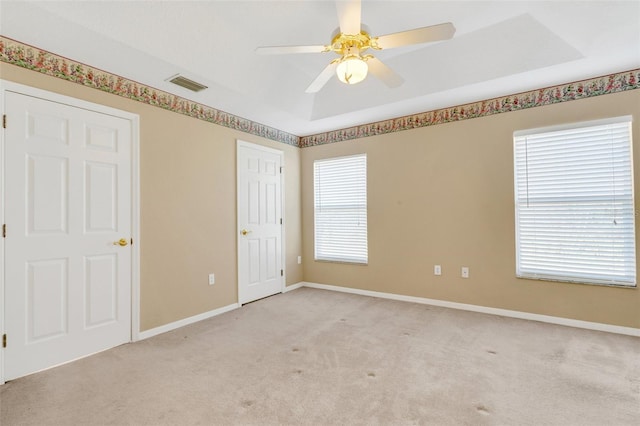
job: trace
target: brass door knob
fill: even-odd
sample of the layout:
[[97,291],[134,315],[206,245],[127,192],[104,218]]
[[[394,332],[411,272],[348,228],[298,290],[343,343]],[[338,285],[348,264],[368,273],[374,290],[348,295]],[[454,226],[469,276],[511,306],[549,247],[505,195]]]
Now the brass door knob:
[[253,232],[249,230],[243,229],[241,232],[242,235],[245,236],[250,233]]
[[113,242],[113,245],[118,245],[122,247],[126,246],[128,245],[128,241],[124,238],[121,238],[119,241]]

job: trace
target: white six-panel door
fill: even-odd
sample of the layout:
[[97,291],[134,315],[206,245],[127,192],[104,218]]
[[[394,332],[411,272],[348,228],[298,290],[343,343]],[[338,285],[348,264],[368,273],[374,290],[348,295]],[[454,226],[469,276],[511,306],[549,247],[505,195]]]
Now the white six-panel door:
[[7,347],[4,354],[5,381],[131,341],[131,152],[132,132],[130,120],[8,91],[5,95],[5,111],[8,123],[5,133],[5,221],[7,228],[5,243],[5,324]]
[[239,303],[243,304],[278,293],[282,292],[283,275],[282,256],[282,207],[281,168],[283,160],[283,152],[238,140],[237,153],[238,243],[238,281]]

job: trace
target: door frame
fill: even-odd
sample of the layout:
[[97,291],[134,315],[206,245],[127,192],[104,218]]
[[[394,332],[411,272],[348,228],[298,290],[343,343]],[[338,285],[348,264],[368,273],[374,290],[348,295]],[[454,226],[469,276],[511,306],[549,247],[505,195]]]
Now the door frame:
[[285,174],[286,170],[285,163],[285,156],[283,151],[265,146],[237,139],[236,142],[236,231],[237,261],[236,265],[237,283],[237,303],[241,307],[240,290],[240,282],[239,278],[240,274],[240,241],[239,237],[240,233],[239,225],[240,221],[239,192],[240,179],[239,178],[240,169],[239,160],[239,151],[240,147],[244,147],[259,150],[273,154],[279,155],[280,159],[280,165],[281,169],[280,178],[281,217],[283,222],[281,228],[281,267],[283,271],[281,278],[281,293],[285,291],[286,287],[286,263],[285,238],[286,234],[285,229],[286,222],[285,213]]
[[[130,121],[131,125],[131,235],[133,242],[131,249],[131,334],[130,341],[139,341],[140,327],[140,249],[141,245],[140,232],[140,122],[139,115],[129,112],[37,88],[0,79],[0,103],[1,115],[5,115],[5,107],[6,93],[11,92],[34,97],[70,106],[122,118]],[[5,266],[5,239],[1,237],[0,248],[0,306],[0,335],[5,335],[5,280],[4,276]],[[5,152],[5,132],[3,127],[0,133],[0,198],[2,202],[0,209],[0,224],[5,224],[5,170],[4,166]],[[0,346],[0,385],[4,384],[4,349]]]

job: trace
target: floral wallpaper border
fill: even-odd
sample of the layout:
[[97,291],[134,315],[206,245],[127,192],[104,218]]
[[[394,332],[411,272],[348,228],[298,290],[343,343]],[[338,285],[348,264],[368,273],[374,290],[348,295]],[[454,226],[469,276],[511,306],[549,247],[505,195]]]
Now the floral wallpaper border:
[[640,89],[640,69],[632,70],[584,80],[461,105],[351,127],[307,136],[301,137],[156,89],[19,42],[0,35],[0,61],[15,65],[103,91],[244,132],[302,148],[344,141],[492,115],[630,90]]
[[405,116],[347,128],[308,136],[300,137],[300,148],[327,144],[383,134],[407,130],[486,116],[586,98],[636,89],[640,89],[640,68],[628,71],[580,81],[472,103]]
[[230,128],[294,146],[299,146],[299,137],[295,135],[189,100],[89,66],[19,42],[0,35],[0,61],[19,66],[28,69],[127,98]]

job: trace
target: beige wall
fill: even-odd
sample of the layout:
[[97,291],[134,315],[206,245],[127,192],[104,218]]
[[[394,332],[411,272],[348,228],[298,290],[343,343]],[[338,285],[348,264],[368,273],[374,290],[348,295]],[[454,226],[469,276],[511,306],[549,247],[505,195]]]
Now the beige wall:
[[[640,94],[639,90],[436,126],[305,149],[299,149],[153,107],[0,62],[0,78],[140,114],[141,129],[141,205],[142,209],[141,312],[142,331],[237,302],[235,168],[236,138],[285,151],[285,216],[287,285],[305,281],[451,301],[640,328],[640,294],[639,290],[515,279],[512,146],[512,133],[516,130],[630,114],[634,115],[634,144],[639,140]],[[362,152],[368,154],[369,228],[369,266],[313,262],[313,213],[312,160]],[[465,280],[459,277],[460,266],[469,266],[471,277]],[[216,285],[208,286],[206,280],[207,273],[216,272]],[[433,277],[433,264],[442,264],[443,276]],[[303,265],[297,265],[296,257],[303,254]],[[635,163],[640,155],[636,146]]]
[[[512,137],[514,131],[519,130],[624,115],[634,115],[635,165],[640,164],[640,148],[638,144],[640,132],[640,90],[626,92],[441,125],[304,149],[302,153],[302,188],[304,281],[479,305],[631,327],[640,327],[640,290],[528,280],[515,278],[515,256]],[[368,211],[369,265],[363,266],[313,261],[313,160],[356,153],[368,153]],[[460,279],[460,266],[470,267],[470,279]],[[442,277],[433,276],[433,264],[442,264]],[[635,187],[640,188],[639,176],[635,173]]]
[[[0,78],[131,112],[140,115],[141,236],[141,331],[232,304],[237,302],[236,189],[236,139],[276,148],[285,152],[285,184],[286,280],[288,285],[303,280],[302,266],[297,264],[297,256],[301,254],[300,155],[300,149],[174,113],[10,65],[0,63]],[[212,272],[216,274],[216,284],[209,287],[206,276]]]

